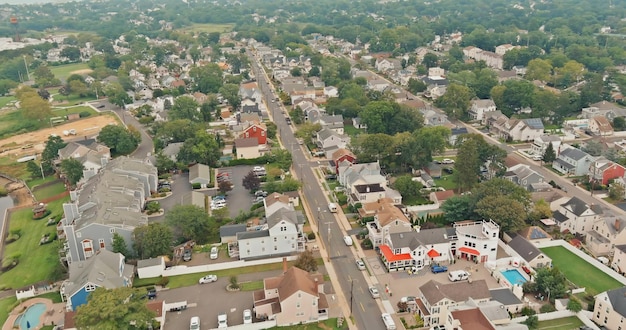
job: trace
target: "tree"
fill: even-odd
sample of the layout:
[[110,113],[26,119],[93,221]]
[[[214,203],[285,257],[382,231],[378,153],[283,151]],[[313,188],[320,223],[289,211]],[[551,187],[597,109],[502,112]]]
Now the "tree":
[[81,80],[72,80],[72,81],[68,83],[69,89],[71,93],[77,94],[82,97],[86,96],[90,91],[89,87],[85,83],[80,81]]
[[[625,195],[625,190],[626,190],[623,185],[613,182],[615,183],[611,183],[608,190],[609,196],[612,200],[619,201],[623,200]],[[29,170],[30,172],[30,167]]]
[[123,237],[116,232],[113,234],[112,251],[115,253],[120,253],[126,257],[130,257],[130,255],[126,242]]
[[232,185],[230,181],[225,180],[218,183],[218,190],[223,194],[225,195],[227,192],[232,190]]
[[57,86],[61,84],[59,79],[56,78],[48,66],[42,65],[36,68],[33,72],[35,79],[36,84],[40,87],[45,88],[53,86]]
[[556,158],[556,154],[552,143],[549,143],[542,157],[542,161],[546,163],[552,163]]
[[577,313],[581,311],[582,309],[582,305],[581,301],[577,298],[575,296],[571,295],[566,308],[567,308],[567,310]]
[[308,249],[299,254],[299,255],[297,259],[294,264],[295,267],[299,268],[308,272],[313,272],[317,270],[318,269],[317,262],[317,261],[313,255],[313,252]]
[[155,313],[148,308],[144,299],[145,289],[140,289],[127,287],[123,287],[114,289],[108,289],[99,287],[88,295],[87,304],[79,306],[74,317],[75,322],[78,329],[100,329],[105,330],[128,329],[144,329],[146,324],[152,324]]
[[449,117],[456,119],[466,118],[470,105],[470,101],[472,97],[471,91],[468,87],[454,83],[452,83],[446,88],[446,93],[435,101],[435,105],[442,107]]
[[238,109],[241,103],[241,97],[239,94],[239,85],[233,84],[227,84],[229,83],[225,84],[220,88],[219,87],[219,92],[228,102],[233,108],[234,109]]
[[217,228],[211,225],[209,217],[207,213],[204,209],[194,205],[177,205],[168,212],[166,213],[165,222],[172,227],[175,233],[184,240],[193,240],[200,244],[208,243],[208,238],[213,236]]
[[592,156],[596,157],[601,155],[603,147],[601,143],[597,141],[591,140],[587,140],[585,146],[581,150],[585,152]]
[[521,323],[525,324],[529,329],[533,330],[538,328],[539,324],[538,316],[536,315],[529,315],[526,320]]
[[565,296],[567,289],[567,280],[564,274],[556,267],[551,268],[540,268],[536,270],[535,279],[537,286],[537,290],[543,293],[547,298],[549,294],[549,301],[553,301],[560,298]]
[[426,66],[428,68],[434,67],[438,66],[438,60],[439,60],[436,54],[432,53],[428,52],[430,53],[425,54],[422,61],[422,65]]
[[526,73],[525,78],[529,80],[538,80],[546,82],[550,80],[552,72],[552,65],[549,60],[539,59],[532,59],[528,64]]
[[472,213],[472,203],[470,195],[461,195],[459,196],[453,196],[449,198],[445,201],[441,207],[445,214],[446,221],[451,223],[455,222],[469,219]]
[[394,189],[398,190],[402,197],[406,199],[411,199],[419,197],[421,195],[420,191],[422,188],[422,184],[416,181],[411,180],[413,179],[411,175],[404,175],[397,178],[393,185]]
[[188,119],[192,121],[201,121],[200,114],[198,110],[199,106],[195,99],[189,96],[181,96],[176,98],[172,107],[169,113],[172,119]]
[[320,70],[318,66],[313,66],[310,70],[308,74],[309,77],[319,77],[320,75]]
[[46,142],[45,147],[42,153],[41,158],[41,163],[44,173],[49,174],[54,173],[53,162],[58,156],[58,151],[66,146],[66,144],[61,137],[57,136],[52,136],[51,134]]
[[80,57],[81,53],[80,54],[80,49],[76,47],[66,47],[61,51],[60,55],[63,57],[67,57],[72,62],[76,61],[81,58]]
[[258,190],[260,187],[261,182],[258,176],[252,171],[250,171],[242,180],[242,184],[244,188],[252,192]]
[[523,228],[527,217],[525,208],[523,204],[506,196],[488,196],[482,199],[477,203],[474,211],[483,219],[490,219],[498,223],[502,232],[513,232]]
[[69,183],[73,186],[83,177],[83,172],[85,169],[81,162],[77,159],[73,158],[69,158],[61,161],[60,165],[61,171],[65,176]]
[[52,109],[49,102],[40,97],[36,92],[30,92],[22,94],[19,98],[20,104],[24,118],[34,120],[41,121],[48,118],[52,116]]
[[460,191],[464,191],[469,190],[477,184],[479,180],[480,166],[483,164],[480,159],[479,155],[476,151],[479,147],[479,141],[474,138],[463,138],[460,143],[457,150],[457,160],[455,166],[456,171],[454,173],[453,178],[458,185]]
[[613,128],[617,131],[622,131],[626,130],[626,119],[623,117],[618,117],[620,116],[613,118]]
[[538,221],[542,219],[552,218],[552,210],[550,209],[550,205],[545,200],[541,199],[534,204],[533,209],[530,213],[529,215],[529,219],[531,222]]
[[302,76],[302,70],[298,67],[293,67],[295,68],[291,69],[290,74],[294,77],[298,77]]
[[213,116],[217,111],[219,107],[219,102],[215,96],[211,95],[206,102],[203,103],[200,107],[200,113],[204,122],[208,122],[212,121],[213,117]]
[[133,230],[133,247],[139,259],[145,259],[152,258],[163,255],[169,255],[171,251],[173,239],[173,233],[170,227],[162,223],[156,222],[137,227]]
[[208,165],[212,167],[217,167],[221,155],[221,151],[215,135],[210,134],[203,130],[201,130],[196,132],[195,136],[186,140],[180,150],[177,158],[179,162],[190,164],[193,163],[200,163]]
[[426,84],[422,81],[418,79],[412,78],[410,78],[408,82],[407,88],[411,93],[416,94],[423,92],[427,89],[427,88]]
[[48,90],[44,89],[39,89],[37,92],[37,93],[41,98],[45,100],[49,100],[50,96],[50,92]]
[[109,147],[115,154],[124,155],[128,154],[135,150],[141,141],[141,137],[139,136],[131,130],[132,126],[128,128],[118,125],[108,125],[103,127],[98,136],[98,141]]

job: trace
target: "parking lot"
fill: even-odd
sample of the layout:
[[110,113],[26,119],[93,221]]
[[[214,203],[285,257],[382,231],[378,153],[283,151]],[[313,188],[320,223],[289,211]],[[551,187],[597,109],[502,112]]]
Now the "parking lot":
[[240,211],[249,211],[253,201],[253,195],[243,187],[242,182],[243,178],[252,170],[254,166],[240,165],[240,166],[220,168],[218,169],[218,173],[228,173],[231,182],[234,186],[232,190],[227,193],[227,206],[229,210],[230,217],[233,218],[239,215]]

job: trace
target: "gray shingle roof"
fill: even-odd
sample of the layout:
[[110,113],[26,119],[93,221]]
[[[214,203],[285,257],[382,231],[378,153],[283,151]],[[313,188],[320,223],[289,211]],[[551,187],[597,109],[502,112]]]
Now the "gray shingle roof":
[[601,214],[602,212],[601,208],[597,206],[593,205],[591,207],[585,203],[585,202],[580,199],[576,197],[572,197],[571,199],[564,204],[562,206],[574,213],[576,216],[580,216],[586,211],[590,208],[597,214]]
[[470,282],[464,282],[442,283],[432,280],[419,287],[420,290],[430,305],[434,305],[444,299],[448,299],[454,302],[464,302],[471,298],[478,300],[492,297],[485,280],[478,280]]
[[511,248],[519,254],[525,261],[529,262],[541,254],[541,251],[531,243],[524,238],[520,235],[515,236],[508,244]]
[[612,305],[614,311],[615,311],[623,317],[626,317],[626,287],[616,289],[606,292]]
[[523,119],[523,121],[529,128],[534,129],[544,129],[544,126],[540,118],[531,118],[527,119]]
[[225,237],[234,236],[238,233],[246,231],[247,227],[245,224],[236,224],[232,225],[225,225],[220,227],[220,237]]
[[516,297],[510,289],[506,288],[497,288],[499,289],[494,289],[490,290],[492,300],[498,301],[506,306],[508,305],[512,305],[521,304],[521,303],[520,299]]
[[576,148],[572,147],[561,151],[559,155],[560,158],[561,156],[570,158],[574,160],[580,160],[587,156],[589,156],[588,154]]
[[66,283],[65,291],[68,296],[72,296],[87,284],[91,283],[95,285],[109,289],[119,288],[125,286],[124,276],[130,276],[134,271],[132,265],[126,265],[123,274],[120,274],[120,261],[123,257],[121,254],[102,249],[94,256],[84,261],[76,261],[70,264],[69,269],[69,278]]
[[157,258],[152,258],[143,260],[139,260],[137,263],[137,268],[140,268],[153,266],[160,265],[162,261],[162,257],[155,257]]
[[263,237],[269,237],[269,230],[260,230],[258,231],[252,231],[240,232],[236,234],[237,240],[256,238]]

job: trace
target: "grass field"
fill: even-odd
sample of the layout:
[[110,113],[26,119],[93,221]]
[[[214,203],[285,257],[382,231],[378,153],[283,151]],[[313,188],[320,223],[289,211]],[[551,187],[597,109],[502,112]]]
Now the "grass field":
[[0,97],[0,108],[6,106],[9,102],[14,101],[16,100],[14,96],[4,96]]
[[88,106],[71,106],[73,107],[63,108],[53,108],[53,114],[55,117],[58,116],[63,116],[71,114],[85,112],[89,112],[92,116],[98,114],[98,112],[97,112],[92,108]]
[[[330,330],[328,329],[337,330],[341,330],[348,329],[348,321],[344,320],[342,327],[337,327],[337,318],[332,318],[321,322],[301,325],[297,325],[289,326],[289,329],[294,330]],[[272,327],[271,329],[285,329],[282,327]]]
[[38,201],[53,197],[62,193],[65,192],[65,187],[63,181],[59,181],[55,183],[44,187],[34,189],[33,193]]
[[4,324],[6,321],[11,311],[16,305],[17,299],[15,296],[12,296],[7,298],[0,300],[0,324]]
[[541,250],[552,259],[553,265],[563,272],[566,277],[577,286],[586,288],[586,293],[593,295],[609,290],[621,287],[622,284],[600,270],[569,251],[563,247],[557,246],[555,247],[542,248]]
[[178,29],[185,32],[195,32],[199,33],[203,32],[207,33],[216,32],[227,32],[232,30],[234,24],[212,24],[209,23],[205,24],[193,24],[190,26]]
[[30,174],[26,168],[26,163],[16,163],[15,160],[8,157],[0,157],[0,172],[7,174],[11,176],[27,180],[30,178]]
[[32,179],[27,181],[27,185],[31,190],[36,187],[43,184],[57,180],[58,179],[54,176],[49,176],[45,178],[46,179],[40,177]]
[[[19,264],[14,268],[4,273],[0,274],[0,282],[3,288],[20,288],[41,281],[48,280],[53,281],[58,274],[55,274],[60,266],[57,253],[59,247],[56,241],[43,245],[39,245],[39,241],[44,234],[53,234],[56,230],[56,226],[46,226],[46,219],[36,220],[32,220],[32,208],[27,208],[16,211],[11,215],[10,220],[9,232],[16,230],[21,230],[21,237],[16,241],[7,245],[5,251],[5,257],[15,256],[19,255]],[[62,203],[66,202],[70,199],[68,197],[47,204],[49,210],[53,211],[49,216],[54,216],[62,213]]]
[[577,329],[584,324],[580,319],[575,316],[563,318],[558,319],[543,321],[539,321],[537,329],[542,330],[540,329],[561,330],[572,330]]
[[442,187],[447,190],[450,190],[457,189],[457,184],[454,182],[452,174],[444,174],[444,172],[442,172],[442,176],[438,179],[434,179],[436,186],[441,187]]
[[50,68],[55,77],[59,79],[63,82],[73,71],[81,70],[90,69],[88,65],[85,63],[72,63],[74,64],[69,64],[57,66],[50,66]]
[[361,129],[358,129],[351,125],[345,125],[344,128],[344,133],[352,137],[356,136],[362,133],[365,133],[365,130]]
[[0,114],[0,139],[17,134],[25,133],[37,130],[47,125],[48,123],[44,121],[39,122],[34,120],[28,120],[24,119],[21,112],[17,110],[10,110],[4,111]]

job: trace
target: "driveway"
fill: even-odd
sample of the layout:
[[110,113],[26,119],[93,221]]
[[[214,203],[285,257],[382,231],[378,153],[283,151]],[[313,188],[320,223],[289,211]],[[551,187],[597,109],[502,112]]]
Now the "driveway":
[[227,205],[231,218],[234,218],[239,215],[241,211],[245,212],[249,211],[252,205],[253,197],[242,185],[242,180],[253,168],[253,166],[241,165],[240,166],[228,167],[218,169],[218,173],[227,172],[231,178],[231,182],[234,186],[232,190],[227,193]]

